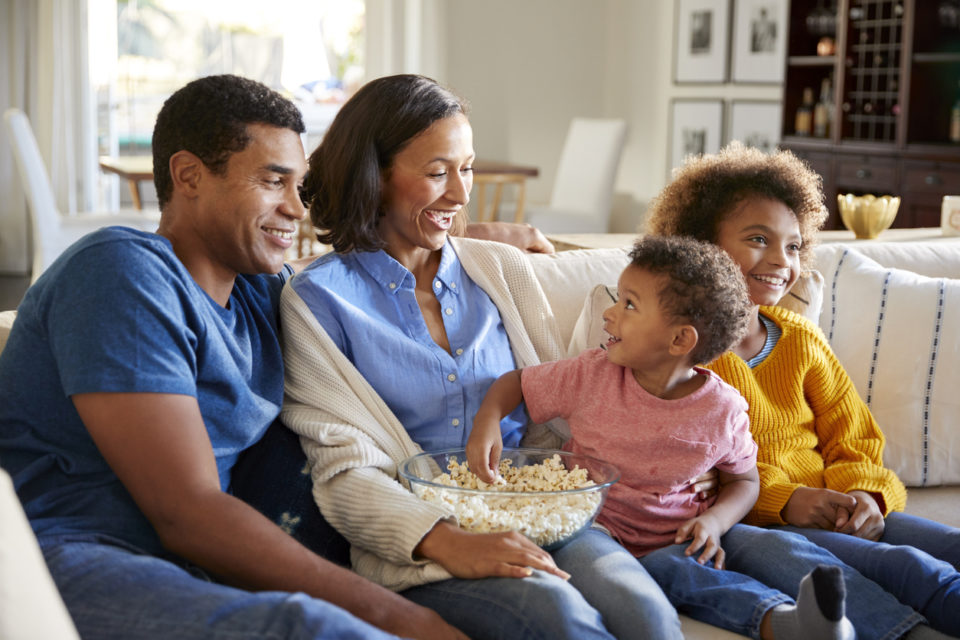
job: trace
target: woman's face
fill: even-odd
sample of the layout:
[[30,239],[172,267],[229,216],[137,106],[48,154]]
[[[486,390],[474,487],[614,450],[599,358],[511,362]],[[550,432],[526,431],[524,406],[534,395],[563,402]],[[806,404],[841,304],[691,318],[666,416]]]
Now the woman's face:
[[457,114],[437,121],[410,141],[408,145],[396,155],[385,175],[382,193],[383,216],[378,227],[381,237],[386,243],[386,251],[403,264],[407,264],[404,258],[412,256],[423,250],[430,252],[441,249],[454,218],[468,202],[473,179],[472,168],[474,157],[471,127],[465,115]]
[[777,200],[765,198],[753,198],[742,201],[719,225],[717,244],[727,252],[739,266],[746,280],[750,296],[754,304],[775,305],[796,281],[800,272],[800,251],[802,244],[798,220],[793,212],[783,203]]

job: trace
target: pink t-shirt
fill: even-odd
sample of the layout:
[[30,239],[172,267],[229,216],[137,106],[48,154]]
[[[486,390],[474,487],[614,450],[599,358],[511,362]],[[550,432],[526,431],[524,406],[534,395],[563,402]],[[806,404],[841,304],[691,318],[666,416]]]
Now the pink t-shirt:
[[682,523],[704,511],[714,501],[700,502],[688,489],[690,480],[713,467],[729,473],[743,473],[755,466],[757,447],[749,432],[747,404],[738,391],[707,369],[695,369],[709,379],[698,389],[684,398],[665,400],[652,395],[637,383],[630,369],[609,362],[603,349],[592,349],[575,358],[524,368],[521,377],[524,399],[532,421],[539,423],[558,417],[567,419],[573,436],[566,449],[605,460],[619,467],[622,479],[612,486],[599,520],[633,555],[640,556],[673,543],[675,533]]

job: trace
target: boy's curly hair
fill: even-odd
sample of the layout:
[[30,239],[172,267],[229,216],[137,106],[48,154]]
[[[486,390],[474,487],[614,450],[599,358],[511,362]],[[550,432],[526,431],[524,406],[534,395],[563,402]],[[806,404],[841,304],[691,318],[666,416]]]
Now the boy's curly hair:
[[720,221],[744,200],[753,197],[770,198],[784,203],[797,217],[803,242],[800,254],[801,265],[809,268],[817,231],[825,222],[828,214],[824,202],[820,176],[803,161],[787,150],[769,154],[733,142],[719,152],[689,159],[685,165],[675,171],[673,179],[651,203],[646,224],[646,232],[658,235],[681,235],[716,243]]
[[662,276],[663,283],[658,293],[660,303],[665,313],[675,320],[693,325],[698,332],[698,342],[690,354],[691,362],[697,364],[708,363],[739,342],[747,332],[752,306],[745,281],[739,268],[727,253],[714,244],[685,237],[646,236],[637,241],[630,254],[631,266],[637,267],[657,276]]

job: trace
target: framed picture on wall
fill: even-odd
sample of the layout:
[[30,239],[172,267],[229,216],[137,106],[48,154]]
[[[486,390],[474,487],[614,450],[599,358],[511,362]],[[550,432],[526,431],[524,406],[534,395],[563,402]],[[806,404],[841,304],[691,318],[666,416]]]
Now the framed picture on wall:
[[787,33],[788,0],[734,0],[732,63],[732,78],[734,82],[782,84],[784,71]]
[[727,80],[728,64],[730,6],[729,0],[676,0],[674,70],[674,83],[721,83]]
[[692,155],[696,156],[719,151],[722,142],[723,114],[723,102],[719,100],[674,99],[671,104],[670,121],[669,170],[680,167],[688,156]]
[[746,146],[757,148],[767,153],[774,151],[778,147],[781,137],[781,105],[779,101],[733,101],[731,104],[729,134],[726,141],[738,140]]

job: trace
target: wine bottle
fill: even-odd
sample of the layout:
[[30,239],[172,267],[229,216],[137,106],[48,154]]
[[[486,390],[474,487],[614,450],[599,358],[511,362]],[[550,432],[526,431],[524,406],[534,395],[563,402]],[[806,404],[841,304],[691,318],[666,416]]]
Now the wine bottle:
[[831,95],[831,83],[829,77],[823,79],[819,99],[814,108],[813,113],[813,136],[821,138],[825,138],[829,136],[831,109],[832,104]]
[[798,136],[809,136],[812,132],[812,125],[813,109],[814,105],[812,88],[804,88],[802,102],[796,111],[795,120],[795,134]]

